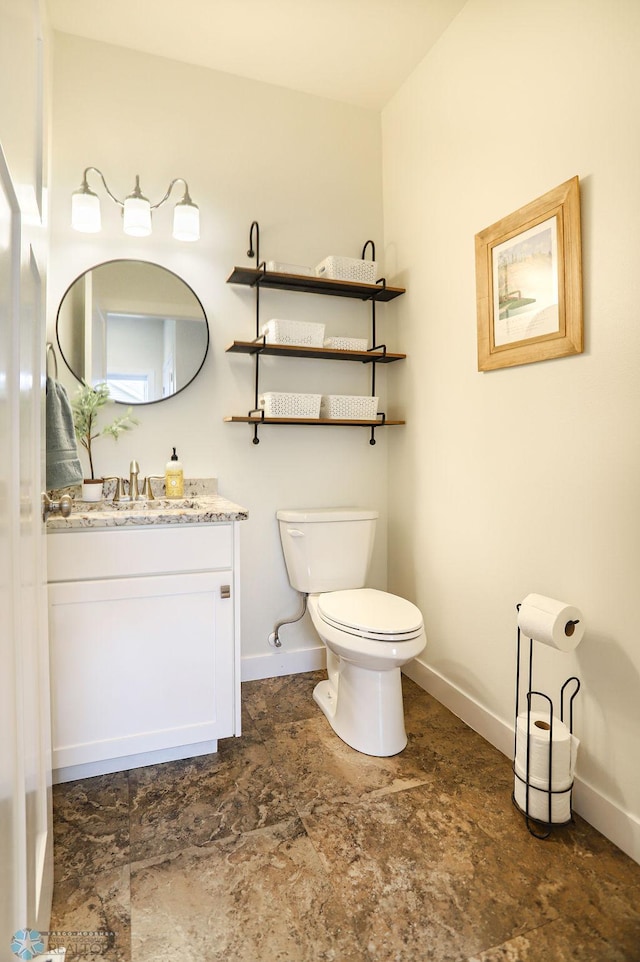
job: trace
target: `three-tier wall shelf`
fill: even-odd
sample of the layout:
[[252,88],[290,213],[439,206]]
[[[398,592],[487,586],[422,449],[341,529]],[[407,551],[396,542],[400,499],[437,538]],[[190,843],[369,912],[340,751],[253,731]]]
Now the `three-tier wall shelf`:
[[[371,365],[371,396],[375,395],[376,366],[405,359],[406,355],[388,352],[386,344],[377,344],[376,329],[376,304],[388,302],[405,293],[405,289],[388,286],[384,277],[373,284],[331,279],[317,276],[268,271],[265,262],[260,262],[259,247],[259,225],[255,220],[250,227],[250,243],[247,256],[256,258],[257,267],[234,267],[226,283],[248,286],[255,290],[256,314],[255,339],[247,341],[235,340],[226,348],[226,352],[253,355],[255,359],[255,378],[254,407],[244,416],[225,416],[224,421],[247,423],[253,426],[253,444],[259,444],[258,430],[261,425],[323,425],[368,427],[370,431],[370,444],[375,444],[375,431],[378,427],[404,424],[404,420],[390,420],[382,412],[373,420],[322,418],[267,417],[259,407],[260,356],[271,356],[348,361]],[[267,343],[266,336],[261,334],[260,315],[260,294],[262,289],[309,293],[358,299],[371,305],[371,348],[365,351],[341,350],[330,348]],[[363,259],[368,245],[372,247],[372,259],[375,260],[375,248],[372,241],[367,241],[363,249]]]

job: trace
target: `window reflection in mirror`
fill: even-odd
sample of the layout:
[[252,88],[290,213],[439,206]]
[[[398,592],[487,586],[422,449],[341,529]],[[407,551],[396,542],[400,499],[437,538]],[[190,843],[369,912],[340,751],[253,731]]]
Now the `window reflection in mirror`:
[[58,343],[62,358],[76,378],[92,384],[107,382],[112,400],[128,404],[152,403],[169,397],[184,389],[200,371],[208,350],[209,334],[207,319],[201,303],[191,288],[173,272],[152,263],[130,260],[114,260],[97,266],[85,272],[70,285],[60,304],[56,327]]

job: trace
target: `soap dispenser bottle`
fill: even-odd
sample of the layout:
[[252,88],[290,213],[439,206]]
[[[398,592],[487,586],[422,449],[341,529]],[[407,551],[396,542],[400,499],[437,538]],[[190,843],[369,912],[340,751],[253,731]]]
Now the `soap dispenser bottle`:
[[167,498],[180,498],[184,497],[184,481],[182,464],[179,460],[174,446],[172,455],[166,465],[165,472],[165,492]]

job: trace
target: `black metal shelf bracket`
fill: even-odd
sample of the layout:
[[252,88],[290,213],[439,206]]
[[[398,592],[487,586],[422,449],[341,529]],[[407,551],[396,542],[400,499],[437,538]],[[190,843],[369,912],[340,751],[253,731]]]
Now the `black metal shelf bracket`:
[[373,240],[369,239],[365,243],[362,250],[361,259],[364,260],[366,259],[366,251],[368,246],[371,246],[371,260],[375,261],[376,257],[375,252],[375,244]]
[[[517,627],[516,691],[515,706],[514,758],[513,767],[515,778],[525,786],[525,809],[520,808],[515,796],[515,786],[512,796],[512,802],[525,818],[525,823],[530,834],[541,840],[549,838],[553,829],[573,822],[571,806],[573,778],[568,788],[554,790],[552,777],[553,767],[553,744],[554,710],[553,701],[546,693],[533,689],[533,639],[529,639],[527,686],[526,690],[527,714],[525,765],[525,775],[523,779],[516,769],[516,760],[518,733],[518,724],[521,681],[520,683],[522,651],[520,626]],[[534,697],[542,699],[548,707],[548,714],[549,750],[547,776],[547,789],[532,785],[530,769],[531,721],[532,701]],[[581,686],[577,676],[571,676],[565,681],[560,690],[560,721],[564,723],[567,710],[569,718],[568,728],[571,735],[573,734],[573,702]],[[547,820],[543,821],[530,815],[530,792],[532,788],[547,795]],[[553,822],[553,799],[569,793],[569,819],[564,822]],[[573,682],[573,690],[570,694],[567,690]],[[518,611],[521,605],[516,605]]]
[[[381,351],[383,359],[386,356],[387,348],[385,344],[381,345],[375,345],[375,300],[372,303],[372,342],[374,346],[367,350],[372,354],[372,362],[362,362],[364,363],[372,363],[371,386],[371,396],[375,397],[376,381],[376,361],[374,356],[373,358],[374,353]],[[373,428],[372,430],[372,439],[370,440],[370,444],[375,444],[375,440],[373,438]]]
[[[248,257],[256,259],[257,270],[263,272],[258,275],[252,285],[256,290],[256,340],[260,335],[260,279],[266,271],[266,265],[260,262],[260,231],[258,221],[254,220],[251,224],[249,238],[249,247],[246,253]],[[257,403],[257,394],[256,396],[256,405]]]
[[[372,315],[371,319],[372,331],[372,338],[371,342],[374,346],[369,350],[373,351],[377,350],[376,343],[377,338],[376,333],[376,297],[374,293],[371,298],[371,309]],[[373,240],[369,239],[365,243],[362,250],[361,259],[365,261],[366,257],[367,248],[371,247],[371,260],[375,262],[376,258],[375,248],[375,244]],[[376,367],[374,362],[372,368],[372,374],[371,395],[375,397],[376,377]],[[381,278],[376,280],[376,284],[381,284],[383,291],[386,287],[386,278]],[[375,444],[374,430],[372,427],[370,444]],[[387,347],[383,345],[385,354]]]
[[[371,426],[370,433],[370,437],[369,444],[373,446],[376,442],[375,434],[376,426]],[[386,418],[386,414],[380,411],[377,416],[380,420],[380,425],[384,425]],[[375,364],[374,369],[375,371]]]
[[264,409],[258,408],[256,399],[256,407],[247,413],[247,417],[254,418],[256,414],[259,416],[252,425],[253,429],[253,437],[252,442],[255,446],[261,442],[258,435],[258,430],[259,424],[264,423],[265,417]]
[[[251,258],[256,258],[256,263],[260,264],[259,251],[259,246],[260,242],[259,235],[259,223],[255,220],[250,224],[249,247],[247,251],[247,256]],[[255,252],[254,249],[254,229],[255,231]]]

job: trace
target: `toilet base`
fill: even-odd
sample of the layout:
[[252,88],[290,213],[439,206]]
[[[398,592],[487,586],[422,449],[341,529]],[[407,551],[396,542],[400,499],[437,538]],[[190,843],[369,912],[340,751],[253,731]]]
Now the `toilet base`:
[[322,710],[334,731],[347,745],[364,754],[381,757],[392,756],[402,751],[407,743],[404,716],[400,669],[396,667],[386,671],[377,671],[363,668],[341,659],[336,659],[339,663],[330,674],[330,678],[319,683],[314,689],[313,698]]

